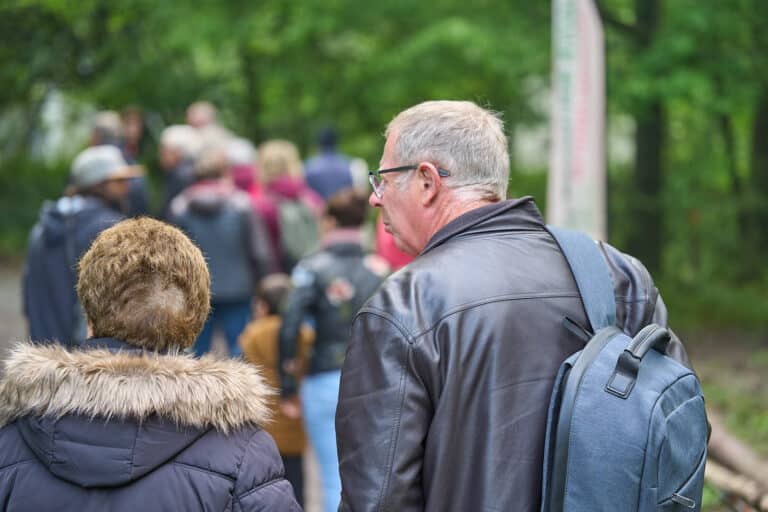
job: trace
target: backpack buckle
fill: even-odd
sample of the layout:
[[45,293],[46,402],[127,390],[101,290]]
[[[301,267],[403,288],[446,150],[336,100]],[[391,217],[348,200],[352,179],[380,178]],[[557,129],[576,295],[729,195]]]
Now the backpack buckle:
[[636,357],[630,350],[625,349],[619,357],[614,371],[606,385],[605,391],[622,399],[628,398],[635,384],[639,370],[641,359]]
[[676,493],[673,493],[670,500],[687,508],[694,509],[696,506],[696,501]]

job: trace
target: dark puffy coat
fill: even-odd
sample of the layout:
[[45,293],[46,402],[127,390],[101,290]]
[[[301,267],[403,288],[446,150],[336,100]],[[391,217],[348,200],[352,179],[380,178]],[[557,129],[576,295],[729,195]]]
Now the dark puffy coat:
[[65,344],[71,344],[85,339],[85,320],[77,304],[75,288],[77,262],[99,233],[124,219],[123,215],[100,199],[93,197],[74,196],[62,198],[55,202],[46,202],[41,209],[39,219],[30,234],[22,281],[24,311],[28,324],[30,338],[37,341],[58,341]]
[[[588,326],[574,279],[553,238],[545,230],[541,216],[530,197],[486,206],[467,213],[438,231],[418,258],[388,279],[357,315],[342,375],[336,425],[343,492],[341,510],[444,511],[496,510],[534,512],[540,509],[542,463],[547,409],[555,376],[562,361],[583,346],[583,342],[562,326],[564,316]],[[666,311],[646,270],[638,262],[603,243],[602,249],[612,269],[620,324],[632,334],[651,319],[666,325]]]
[[341,369],[349,341],[351,323],[356,313],[380,285],[388,268],[384,261],[375,256],[366,256],[360,244],[360,235],[358,231],[337,230],[327,237],[323,249],[301,260],[294,270],[292,276],[294,287],[288,299],[279,334],[279,363],[282,395],[289,396],[296,392],[297,384],[293,376],[285,372],[285,362],[296,357],[299,328],[307,315],[315,321],[315,340],[307,371],[310,374]]
[[170,221],[180,227],[200,248],[206,258],[211,276],[211,296],[213,302],[244,300],[250,299],[260,278],[272,271],[274,266],[268,234],[263,223],[253,210],[249,196],[224,180],[200,181],[189,187],[176,197],[171,204]]
[[299,511],[290,484],[284,480],[282,462],[272,439],[257,424],[266,420],[265,394],[270,392],[254,367],[232,360],[196,359],[180,355],[143,352],[113,339],[89,340],[83,349],[70,352],[58,345],[45,346],[25,344],[17,346],[6,363],[6,374],[0,382],[0,487],[0,509],[10,511],[212,511]]
[[184,190],[195,182],[194,164],[194,160],[188,159],[182,161],[174,169],[168,169],[164,171],[164,183],[163,200],[159,214],[160,218],[167,221],[170,215],[170,209],[172,201]]

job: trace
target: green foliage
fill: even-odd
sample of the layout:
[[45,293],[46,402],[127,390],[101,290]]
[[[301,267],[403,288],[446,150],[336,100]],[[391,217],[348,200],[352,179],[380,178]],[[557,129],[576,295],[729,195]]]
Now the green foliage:
[[712,486],[705,482],[703,495],[702,500],[702,512],[707,512],[719,510],[718,506],[720,503],[720,494],[718,490]]
[[[320,128],[332,121],[342,132],[342,149],[373,164],[380,157],[383,127],[400,109],[429,98],[469,98],[503,112],[510,134],[543,122],[533,105],[540,97],[550,74],[550,2],[501,1],[380,2],[363,6],[351,0],[309,1],[154,2],[139,0],[65,2],[61,0],[11,0],[0,5],[0,118],[14,111],[23,122],[0,139],[0,252],[19,252],[43,198],[59,195],[67,165],[29,164],[26,152],[39,126],[39,110],[49,91],[55,90],[103,109],[137,104],[165,123],[182,122],[186,105],[199,98],[210,99],[219,106],[224,123],[258,143],[270,136],[295,140],[307,155]],[[725,0],[714,4],[695,0],[598,0],[605,19],[609,116],[631,116],[636,122],[648,114],[649,105],[659,101],[664,110],[661,184],[657,195],[639,194],[634,167],[610,165],[609,240],[624,250],[642,229],[643,212],[661,211],[660,281],[676,321],[763,326],[767,301],[758,293],[768,282],[760,240],[766,230],[759,220],[768,214],[768,166],[762,164],[759,99],[768,94],[768,37],[763,29],[768,15],[760,0]],[[532,194],[545,212],[546,174],[514,168],[509,185],[512,196]],[[656,5],[659,19],[651,31],[641,11]]]
[[[378,157],[381,127],[401,108],[425,98],[468,98],[492,105],[517,121],[533,117],[519,82],[532,74],[543,76],[548,72],[548,11],[541,7],[523,9],[527,2],[481,2],[470,6],[455,0],[431,4],[391,2],[363,7],[350,0],[327,2],[260,2],[258,7],[246,2],[202,3],[184,1],[161,4],[140,0],[107,3],[95,0],[63,8],[61,1],[41,0],[1,10],[8,27],[24,22],[32,30],[37,24],[59,37],[66,37],[67,46],[48,47],[45,32],[30,43],[21,36],[7,40],[4,67],[9,82],[18,86],[0,101],[0,108],[22,97],[17,93],[38,84],[61,87],[106,108],[132,103],[160,113],[169,121],[181,120],[184,107],[199,97],[210,98],[222,108],[224,119],[238,131],[258,141],[267,136],[291,137],[307,149],[320,126],[332,120],[344,129],[346,145],[368,159]],[[41,72],[24,81],[11,73],[25,68],[33,56],[41,62]],[[60,59],[58,47],[66,47],[67,59]],[[19,47],[25,51],[18,55],[12,49]]]
[[542,213],[546,212],[546,199],[547,177],[546,173],[540,169],[514,169],[510,174],[508,197],[512,197],[533,196],[539,209]]
[[39,208],[44,199],[55,199],[59,197],[65,185],[69,164],[61,162],[48,165],[43,165],[37,162],[33,163],[19,158],[3,163],[4,172],[0,173],[0,191],[3,191],[0,202],[0,258],[18,257],[21,250],[25,247],[30,228],[36,220]]
[[714,409],[724,413],[728,429],[736,434],[738,438],[743,439],[763,456],[768,455],[768,414],[765,410],[765,396],[758,395],[748,389],[737,390],[719,387],[713,384],[704,383],[705,396]]

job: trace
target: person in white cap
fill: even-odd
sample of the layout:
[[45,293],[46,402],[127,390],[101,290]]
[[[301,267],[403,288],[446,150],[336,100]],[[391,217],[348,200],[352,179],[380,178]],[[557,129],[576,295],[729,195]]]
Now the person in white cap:
[[100,232],[125,218],[123,211],[129,191],[128,180],[143,175],[141,167],[128,165],[119,149],[110,145],[98,145],[84,150],[75,159],[72,165],[66,194],[56,201],[46,201],[41,208],[38,221],[31,231],[23,274],[23,306],[30,338],[35,341],[54,341],[67,345],[77,344],[85,338],[86,325],[75,292],[75,267],[81,256]]
[[[97,112],[92,119],[91,126],[90,146],[111,145],[119,148],[127,163],[136,163],[135,159],[126,149],[126,127],[121,117],[117,112],[108,110]],[[145,177],[141,176],[130,180],[125,213],[130,218],[147,214],[149,210],[149,186]]]

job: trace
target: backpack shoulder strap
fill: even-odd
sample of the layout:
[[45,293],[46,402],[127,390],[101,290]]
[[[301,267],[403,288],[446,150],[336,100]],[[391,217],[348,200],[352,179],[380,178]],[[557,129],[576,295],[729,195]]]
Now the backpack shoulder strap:
[[575,280],[591,326],[594,332],[606,327],[616,325],[616,306],[614,294],[614,289],[609,269],[605,260],[595,241],[584,233],[564,228],[547,225],[547,229],[554,238],[559,246],[567,261]]

